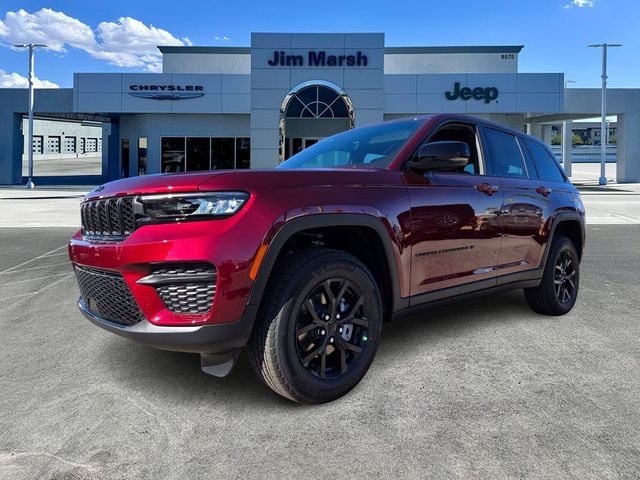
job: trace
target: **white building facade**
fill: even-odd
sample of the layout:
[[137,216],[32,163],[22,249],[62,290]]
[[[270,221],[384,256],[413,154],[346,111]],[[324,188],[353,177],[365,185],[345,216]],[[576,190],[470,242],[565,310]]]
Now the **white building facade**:
[[[435,113],[465,113],[486,118],[542,137],[546,124],[598,115],[599,89],[565,89],[563,73],[520,73],[517,65],[522,46],[420,47],[386,47],[383,33],[334,33],[328,34],[252,33],[250,47],[158,47],[163,55],[163,73],[75,73],[70,105],[44,98],[58,110],[76,115],[93,115],[110,119],[109,138],[102,141],[107,150],[101,180],[141,174],[228,168],[273,168],[288,157],[327,136],[356,127],[403,117]],[[612,90],[610,96],[611,114],[618,114],[618,141],[619,181],[640,181],[640,90]],[[3,180],[3,161],[0,157],[0,184]]]

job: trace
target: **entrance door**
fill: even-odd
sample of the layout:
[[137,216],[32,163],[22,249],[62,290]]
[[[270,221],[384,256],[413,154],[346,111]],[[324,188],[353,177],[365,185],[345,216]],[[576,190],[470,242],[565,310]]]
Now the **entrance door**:
[[305,139],[304,140],[304,147],[305,149],[317,143],[320,139],[316,138],[307,138]]
[[281,160],[285,160],[311,146],[319,140],[348,130],[354,126],[353,106],[344,91],[337,86],[324,81],[306,82],[295,87],[285,98],[282,105],[279,125],[280,143],[279,153]]
[[291,138],[285,138],[285,160],[307,148],[317,143],[322,138],[318,137],[295,137]]

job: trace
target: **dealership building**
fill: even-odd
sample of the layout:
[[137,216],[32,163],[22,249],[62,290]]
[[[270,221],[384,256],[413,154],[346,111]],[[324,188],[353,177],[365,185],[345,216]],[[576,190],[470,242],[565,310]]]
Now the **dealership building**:
[[[520,73],[517,65],[523,46],[386,47],[384,33],[307,34],[291,33],[252,33],[250,47],[158,47],[163,55],[163,73],[73,73],[73,89],[37,89],[35,103],[36,118],[44,122],[54,120],[62,125],[51,141],[33,128],[39,143],[31,148],[52,147],[53,151],[39,151],[40,155],[59,155],[40,170],[36,159],[36,183],[97,183],[133,175],[229,168],[271,168],[320,139],[351,128],[393,119],[433,113],[468,113],[518,129],[522,129],[550,143],[553,125],[564,122],[564,137],[571,138],[571,121],[600,115],[600,89],[565,88],[563,73]],[[23,157],[26,153],[24,117],[27,105],[27,89],[1,89],[0,94],[0,184],[23,184]],[[623,182],[640,181],[640,89],[610,89],[608,114],[617,116],[617,180]],[[65,131],[78,131],[77,127],[64,129],[65,124],[102,125],[101,164],[89,170],[82,168],[84,152],[62,152],[62,147],[80,149],[81,141],[66,139]],[[564,148],[563,157],[565,169],[571,171],[571,148]]]

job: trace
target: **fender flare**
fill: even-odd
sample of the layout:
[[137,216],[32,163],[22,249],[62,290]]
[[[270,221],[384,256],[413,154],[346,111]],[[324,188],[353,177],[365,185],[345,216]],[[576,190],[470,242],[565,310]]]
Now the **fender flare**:
[[548,255],[555,232],[557,226],[561,223],[567,221],[577,221],[580,226],[580,231],[582,243],[582,251],[578,252],[581,258],[584,249],[585,237],[585,230],[584,217],[576,211],[566,211],[564,212],[559,212],[553,217],[551,227],[550,227],[548,239],[541,262],[540,267],[543,268],[546,264]]
[[389,233],[380,219],[368,214],[352,213],[328,213],[326,214],[313,214],[295,218],[284,223],[276,233],[269,244],[260,266],[248,300],[247,305],[259,305],[262,299],[277,259],[287,240],[297,233],[306,230],[314,228],[345,226],[359,226],[372,228],[378,236],[385,251],[385,255],[390,275],[390,280],[392,291],[392,302],[390,313],[392,314],[401,308],[407,301],[400,297],[399,280],[399,272],[395,260],[394,250]]

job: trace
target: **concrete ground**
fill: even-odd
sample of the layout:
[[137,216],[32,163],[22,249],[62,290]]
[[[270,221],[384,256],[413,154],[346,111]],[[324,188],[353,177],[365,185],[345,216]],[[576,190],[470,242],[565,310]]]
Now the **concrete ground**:
[[[34,158],[34,176],[50,176],[81,175],[102,175],[102,153],[97,154],[82,154],[78,156],[65,157],[61,155],[57,158]],[[28,176],[28,160],[25,154],[22,161],[22,176]]]
[[640,324],[637,309],[640,264],[639,225],[589,225],[580,296],[574,311],[561,318],[538,316],[528,309],[519,290],[432,310],[385,326],[379,352],[369,373],[354,391],[334,403],[310,407],[293,404],[260,385],[244,354],[232,376],[220,379],[201,374],[197,355],[155,351],[100,330],[84,319],[76,309],[77,288],[64,246],[73,228],[0,228],[0,478],[4,479],[273,478],[640,478]]
[[89,187],[36,189],[0,188],[0,412],[0,478],[92,479],[113,478],[324,478],[328,477],[415,478],[640,478],[640,356],[637,306],[640,264],[640,184],[599,186],[587,179],[580,184],[588,215],[587,248],[583,264],[580,298],[573,312],[561,318],[542,317],[530,311],[517,291],[440,308],[385,326],[380,350],[365,380],[347,396],[326,406],[304,407],[284,400],[259,384],[244,354],[234,374],[222,380],[200,373],[198,355],[156,351],[104,332],[87,322],[76,310],[77,289],[64,245],[79,223],[78,204]]
[[[592,183],[597,184],[600,176],[600,163],[572,163],[572,172],[571,181],[577,184],[588,183],[586,184]],[[605,163],[605,177],[609,183],[615,182],[617,172],[617,167],[616,163]]]

